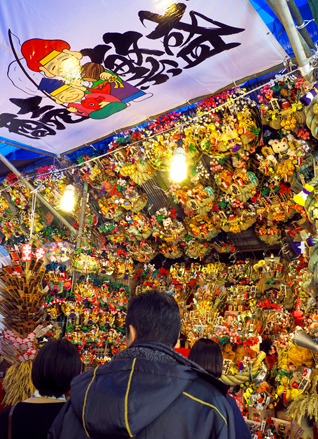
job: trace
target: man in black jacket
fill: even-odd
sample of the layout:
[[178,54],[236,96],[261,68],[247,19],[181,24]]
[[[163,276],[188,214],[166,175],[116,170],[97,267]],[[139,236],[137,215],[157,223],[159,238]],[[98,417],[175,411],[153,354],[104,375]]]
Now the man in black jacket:
[[111,362],[77,377],[72,381],[71,396],[55,421],[49,433],[49,439],[121,439],[133,437],[137,439],[235,439],[233,413],[225,397],[225,386],[194,363],[175,352],[173,348],[177,342],[180,329],[180,315],[177,303],[170,294],[151,290],[133,298],[129,304],[126,321],[128,348],[118,353]]

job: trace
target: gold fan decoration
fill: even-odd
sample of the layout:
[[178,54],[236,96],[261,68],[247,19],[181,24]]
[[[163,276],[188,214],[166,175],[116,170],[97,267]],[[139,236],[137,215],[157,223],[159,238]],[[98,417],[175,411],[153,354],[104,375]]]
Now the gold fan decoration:
[[153,168],[149,164],[149,163],[141,159],[134,161],[134,164],[130,163],[125,164],[120,171],[120,175],[127,176],[137,184],[141,185],[153,177],[155,172]]
[[[139,147],[131,146],[125,150],[121,150],[117,151],[113,154],[113,158],[116,171],[120,173],[123,177],[128,177],[136,183],[136,184],[141,185],[154,176],[155,172],[148,162],[144,160]],[[111,157],[106,157],[100,162],[106,167],[110,165]]]
[[225,170],[215,176],[215,179],[217,184],[221,190],[233,196],[244,203],[256,194],[256,189],[259,183],[259,182],[256,176],[253,172],[248,171],[244,168],[240,169],[236,169],[233,173],[227,170]]
[[190,236],[196,239],[204,240],[208,241],[214,238],[218,234],[220,230],[216,228],[212,218],[208,217],[207,215],[203,216],[198,215],[194,216],[193,215],[185,218],[184,222],[187,227],[187,231]]
[[142,263],[146,263],[151,261],[158,253],[157,245],[154,243],[148,242],[144,239],[138,243],[134,243],[128,244],[127,248],[132,258]]

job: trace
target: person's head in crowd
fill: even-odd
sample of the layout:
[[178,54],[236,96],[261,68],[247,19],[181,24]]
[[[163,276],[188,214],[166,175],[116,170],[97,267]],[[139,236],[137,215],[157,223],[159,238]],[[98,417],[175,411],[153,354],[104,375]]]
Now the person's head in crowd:
[[178,305],[174,298],[168,293],[162,293],[153,289],[133,297],[129,303],[126,320],[127,342],[128,347],[135,342],[144,342],[144,341],[161,343],[173,348],[177,343],[180,331],[181,323],[180,313]]
[[81,372],[81,362],[78,350],[75,345],[65,339],[50,339],[39,351],[34,361],[32,368],[32,380],[35,387],[39,392],[41,396],[55,397],[57,398],[66,394],[70,389],[71,380]]
[[212,340],[204,338],[201,338],[196,341],[190,351],[188,358],[203,368],[205,371],[218,378],[222,375],[223,362],[223,358],[221,350],[218,344]]

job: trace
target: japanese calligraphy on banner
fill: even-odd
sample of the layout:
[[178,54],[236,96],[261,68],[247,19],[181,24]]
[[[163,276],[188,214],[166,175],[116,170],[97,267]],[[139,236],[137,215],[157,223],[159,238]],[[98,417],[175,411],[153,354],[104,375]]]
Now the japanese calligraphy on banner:
[[0,2],[1,29],[0,136],[49,152],[59,154],[119,131],[123,128],[141,123],[152,116],[182,105],[193,99],[210,94],[240,78],[279,64],[284,58],[284,52],[248,0],[185,0],[179,3],[168,0],[109,0],[105,2],[76,0],[45,2],[34,0],[4,0]]

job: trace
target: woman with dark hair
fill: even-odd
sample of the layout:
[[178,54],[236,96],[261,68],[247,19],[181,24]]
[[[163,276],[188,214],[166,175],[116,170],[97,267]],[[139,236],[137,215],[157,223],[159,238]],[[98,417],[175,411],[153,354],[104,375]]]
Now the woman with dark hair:
[[80,357],[77,348],[66,339],[51,339],[41,348],[34,361],[32,368],[32,380],[36,390],[32,397],[11,407],[7,408],[0,413],[0,439],[46,439],[51,425],[63,406],[66,399],[66,394],[70,389],[71,380],[80,373],[81,367]]
[[[189,354],[188,359],[194,362],[203,368],[207,372],[217,378],[220,378],[222,374],[223,362],[223,358],[221,350],[218,344],[212,340],[203,338],[201,338],[195,342]],[[227,394],[226,398],[232,408],[234,417],[236,437],[242,439],[251,439],[251,434],[238,407],[234,398]]]

